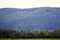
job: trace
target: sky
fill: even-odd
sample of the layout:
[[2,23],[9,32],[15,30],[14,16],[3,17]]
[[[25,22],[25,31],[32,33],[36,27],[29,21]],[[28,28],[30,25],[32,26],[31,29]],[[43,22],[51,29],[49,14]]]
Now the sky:
[[60,7],[60,0],[0,0],[0,8],[28,8],[41,7]]

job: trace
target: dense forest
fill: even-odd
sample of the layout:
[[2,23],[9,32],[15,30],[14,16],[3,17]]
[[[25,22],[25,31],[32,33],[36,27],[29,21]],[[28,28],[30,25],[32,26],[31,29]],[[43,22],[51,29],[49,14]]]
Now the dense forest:
[[56,30],[58,29],[54,30],[47,31],[45,30],[37,30],[33,31],[27,30],[22,30],[18,31],[14,30],[1,30],[0,28],[0,38],[60,38],[60,30]]

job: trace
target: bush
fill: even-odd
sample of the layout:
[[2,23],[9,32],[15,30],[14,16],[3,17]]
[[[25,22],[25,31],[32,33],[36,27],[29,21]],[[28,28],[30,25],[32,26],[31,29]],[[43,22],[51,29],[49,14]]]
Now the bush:
[[22,30],[18,31],[14,30],[0,30],[0,38],[60,38],[60,30],[55,30],[51,31],[50,29],[50,31],[40,30],[33,31],[27,30]]

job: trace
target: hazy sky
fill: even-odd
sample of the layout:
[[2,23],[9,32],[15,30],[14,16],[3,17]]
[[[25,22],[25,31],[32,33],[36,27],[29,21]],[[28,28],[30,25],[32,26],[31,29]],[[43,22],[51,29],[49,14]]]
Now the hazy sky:
[[25,8],[38,7],[60,7],[60,0],[0,0],[0,8],[8,7],[15,8]]

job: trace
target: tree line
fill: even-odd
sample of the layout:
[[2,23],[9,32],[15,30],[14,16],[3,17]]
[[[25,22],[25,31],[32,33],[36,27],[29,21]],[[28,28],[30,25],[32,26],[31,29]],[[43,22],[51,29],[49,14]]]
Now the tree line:
[[0,38],[60,38],[60,30],[52,30],[48,31],[44,30],[37,30],[33,31],[27,30],[22,30],[18,31],[14,30],[0,30]]

